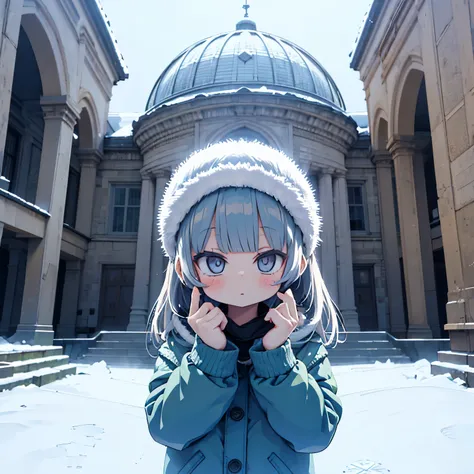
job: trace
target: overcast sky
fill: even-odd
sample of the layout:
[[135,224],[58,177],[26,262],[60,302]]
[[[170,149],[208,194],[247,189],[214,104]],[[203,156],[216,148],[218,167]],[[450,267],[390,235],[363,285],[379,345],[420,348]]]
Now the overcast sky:
[[[242,0],[101,0],[112,26],[120,48],[130,72],[130,78],[114,88],[110,112],[143,112],[151,89],[164,68],[183,50],[199,40],[222,32],[234,30],[236,22],[243,18]],[[358,73],[351,70],[349,54],[352,49],[364,16],[371,1],[364,0],[250,0],[249,17],[256,22],[259,30],[277,35],[295,43],[317,58],[331,75],[342,92],[348,112],[366,111],[364,94]]]

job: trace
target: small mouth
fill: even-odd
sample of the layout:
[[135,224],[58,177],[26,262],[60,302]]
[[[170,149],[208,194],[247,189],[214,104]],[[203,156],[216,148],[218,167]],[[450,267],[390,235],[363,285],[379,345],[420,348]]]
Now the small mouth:
[[243,293],[239,294],[242,296],[245,294]]

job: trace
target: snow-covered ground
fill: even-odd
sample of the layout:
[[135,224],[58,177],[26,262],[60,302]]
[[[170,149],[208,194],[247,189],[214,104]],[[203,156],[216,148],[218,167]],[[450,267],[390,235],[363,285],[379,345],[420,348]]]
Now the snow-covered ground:
[[[129,474],[149,472],[160,473],[164,457],[164,448],[155,443],[148,434],[143,406],[147,393],[147,383],[151,376],[151,370],[109,369],[103,364],[79,367],[78,375],[41,387],[18,388],[0,394],[0,473],[25,474],[59,474],[77,472],[92,474]],[[446,376],[430,377],[428,361],[407,365],[379,364],[368,366],[334,367],[344,405],[343,418],[333,442],[327,450],[315,456],[321,474],[365,473],[370,472],[397,474],[474,474],[474,462],[471,455],[474,437],[474,391]]]

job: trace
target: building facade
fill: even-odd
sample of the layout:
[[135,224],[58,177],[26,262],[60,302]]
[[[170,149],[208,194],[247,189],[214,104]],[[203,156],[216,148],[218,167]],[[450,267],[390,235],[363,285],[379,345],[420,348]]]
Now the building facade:
[[[40,0],[20,1],[1,0],[0,5],[0,23],[2,27],[0,43],[0,183],[0,333],[36,343],[51,343],[55,332],[63,331],[58,315],[77,311],[78,285],[82,277],[81,265],[85,260],[91,240],[91,227],[97,166],[102,160],[103,138],[107,129],[107,116],[113,85],[128,76],[102,11],[97,2],[60,0],[44,2]],[[63,292],[56,291],[57,287],[65,287]]]
[[[446,303],[447,319],[444,329],[449,332],[452,352],[440,354],[440,361],[433,366],[444,373],[455,365],[468,376],[470,385],[474,385],[474,136],[474,103],[472,93],[474,86],[474,57],[473,50],[474,2],[458,0],[374,0],[352,57],[352,68],[359,71],[366,90],[373,156],[379,183],[379,202],[382,209],[382,231],[385,260],[389,268],[394,269],[399,257],[393,250],[397,248],[397,234],[390,217],[394,211],[392,196],[396,192],[399,214],[401,251],[408,315],[413,324],[408,335],[430,335],[430,315],[443,311],[442,305]],[[392,301],[402,294],[397,270],[387,274],[387,283]],[[446,268],[447,298],[444,302],[439,291],[440,268]],[[393,169],[395,177],[393,193],[388,169]]]
[[[0,73],[8,88],[1,96],[0,133],[3,183],[0,192],[0,225],[3,230],[0,251],[0,335],[46,343],[55,338],[91,336],[99,330],[144,331],[147,317],[162,285],[166,263],[157,235],[156,214],[167,182],[174,168],[193,151],[228,138],[258,139],[289,154],[309,175],[317,194],[323,219],[322,242],[317,254],[326,284],[342,312],[349,330],[384,330],[400,337],[441,337],[444,332],[447,287],[440,229],[433,200],[436,186],[427,133],[417,135],[413,149],[417,150],[420,199],[434,218],[424,217],[429,230],[415,252],[405,255],[403,229],[409,225],[396,202],[409,197],[394,191],[398,186],[390,154],[375,147],[368,132],[367,114],[349,114],[335,82],[315,58],[288,40],[258,30],[255,23],[247,19],[238,23],[236,29],[197,42],[176,57],[156,82],[142,116],[137,116],[133,126],[123,126],[128,116],[107,117],[113,83],[126,78],[126,71],[100,8],[93,2],[56,0],[47,4],[32,0],[17,8],[13,2],[1,2],[4,25]],[[401,277],[422,260],[431,268],[431,280],[420,287],[421,282]],[[413,309],[414,293],[426,294],[425,305]],[[418,120],[426,129],[427,113],[419,107]],[[36,87],[24,87],[26,76]]]

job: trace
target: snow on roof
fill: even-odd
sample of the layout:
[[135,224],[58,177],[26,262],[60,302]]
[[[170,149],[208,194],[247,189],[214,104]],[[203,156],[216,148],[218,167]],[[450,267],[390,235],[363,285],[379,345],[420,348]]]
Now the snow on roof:
[[[114,53],[118,62],[116,65],[117,72],[119,73],[119,80],[126,80],[129,76],[129,71],[124,59],[123,55],[120,51],[117,40],[111,27],[110,21],[100,1],[101,0],[96,0],[92,3],[91,1],[90,5],[95,5],[101,16],[107,33],[108,33],[108,42],[106,37],[104,38],[109,44],[105,46],[111,46]],[[86,2],[86,6],[87,4],[90,2]]]

